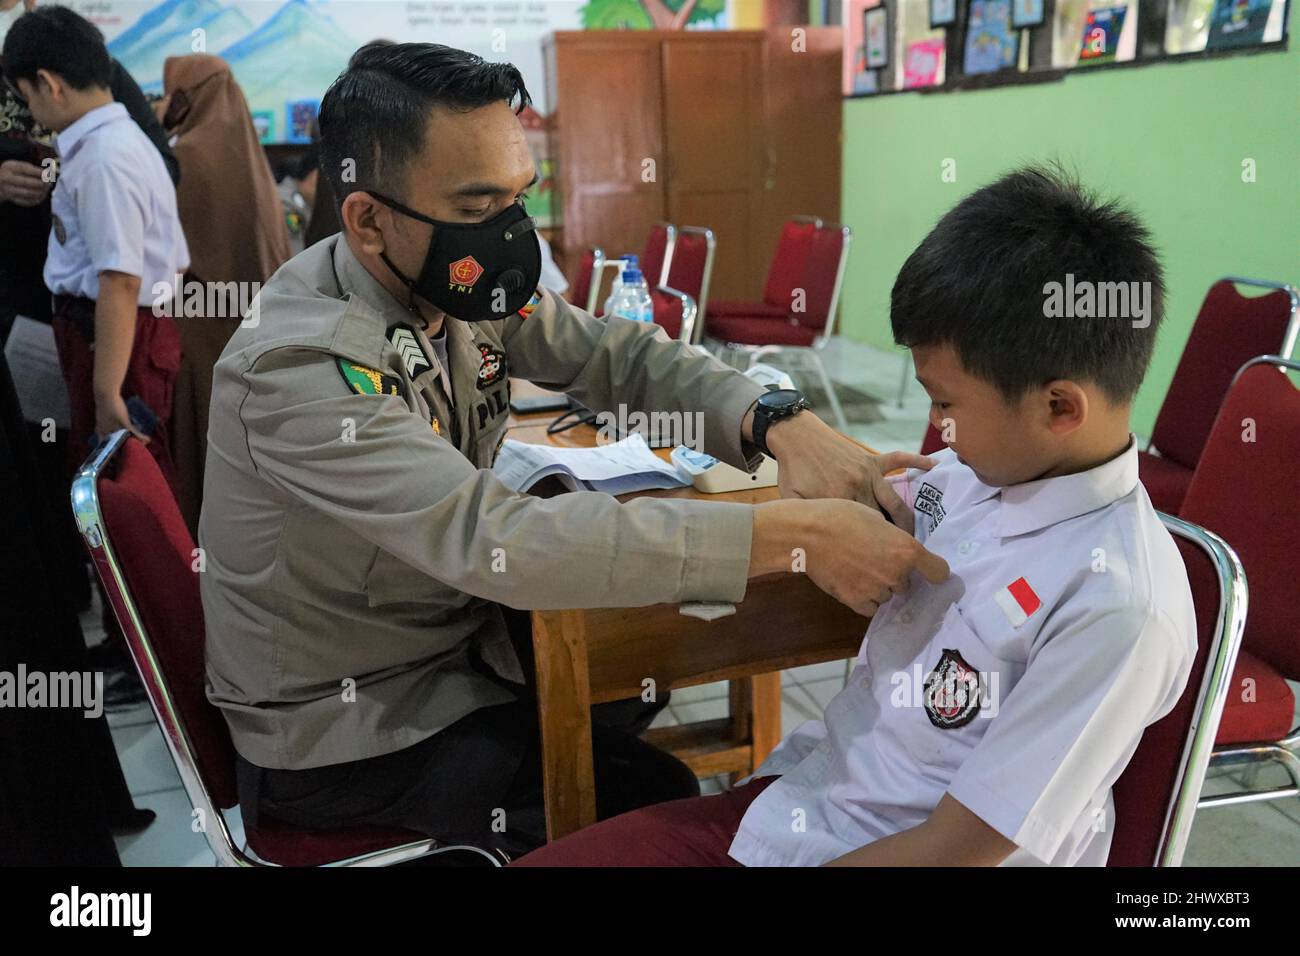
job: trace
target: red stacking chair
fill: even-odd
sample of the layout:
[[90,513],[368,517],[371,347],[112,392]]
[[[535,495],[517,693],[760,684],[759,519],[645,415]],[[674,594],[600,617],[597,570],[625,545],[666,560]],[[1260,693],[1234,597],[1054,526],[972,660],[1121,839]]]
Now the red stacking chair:
[[675,247],[677,231],[673,225],[666,222],[656,222],[652,227],[646,239],[639,261],[639,266],[648,286],[653,289],[665,284]]
[[[1252,356],[1276,353],[1289,358],[1296,343],[1300,298],[1293,286],[1230,276],[1215,283],[1207,293],[1155,423],[1148,449],[1140,454],[1140,477],[1157,509],[1178,514],[1211,427],[1235,372]],[[1270,293],[1248,299],[1236,290],[1237,285],[1270,289]]]
[[692,344],[699,340],[708,303],[708,293],[716,245],[714,234],[707,228],[687,226],[678,231],[666,272],[667,280],[652,291],[655,321],[667,331],[670,336]]
[[1201,806],[1220,806],[1300,795],[1300,728],[1292,728],[1296,698],[1286,680],[1300,680],[1300,628],[1295,615],[1296,573],[1291,563],[1295,541],[1300,540],[1300,392],[1282,369],[1300,372],[1300,363],[1275,356],[1260,356],[1245,364],[1232,384],[1207,441],[1183,505],[1183,516],[1223,536],[1240,556],[1251,584],[1251,606],[1241,653],[1218,735],[1212,764],[1256,767],[1271,763],[1282,764],[1291,779],[1290,787],[1226,794],[1203,799]]
[[1181,864],[1207,770],[1247,617],[1246,576],[1235,553],[1222,538],[1192,523],[1166,515],[1160,515],[1166,527],[1175,537],[1192,586],[1198,639],[1197,652],[1185,691],[1171,712],[1147,728],[1132,758],[1113,788],[1115,820],[1108,866],[1177,866]]
[[[651,228],[638,260],[639,267],[648,286],[652,291],[665,285],[677,238],[677,230],[673,225],[665,222],[656,222]],[[591,277],[587,284],[587,310],[594,315],[602,315],[604,302],[600,298],[606,269],[621,269],[622,258],[608,259],[600,248],[588,247],[580,260],[578,278],[583,278],[583,270],[586,263],[591,262]]]
[[492,854],[475,847],[443,847],[419,833],[403,829],[370,826],[320,831],[293,827],[262,816],[256,828],[245,826],[247,849],[238,848],[221,811],[237,805],[233,746],[222,714],[206,698],[204,687],[204,625],[196,566],[197,549],[152,455],[123,429],[112,434],[89,458],[73,481],[72,500],[77,522],[118,620],[190,802],[199,815],[207,841],[220,866],[388,865],[457,850],[475,862],[501,865]]
[[755,316],[785,319],[789,314],[793,301],[794,291],[800,284],[814,234],[824,224],[819,217],[801,215],[792,217],[783,226],[768,274],[762,302],[720,301],[711,306],[713,316]]
[[605,254],[600,247],[585,247],[579,257],[578,267],[570,284],[568,296],[570,303],[595,315],[600,280],[606,263]]
[[707,337],[723,348],[738,351],[747,357],[746,368],[768,354],[781,354],[797,361],[806,361],[817,374],[841,431],[847,430],[847,421],[820,353],[832,337],[852,236],[851,228],[829,223],[815,230],[805,259],[803,273],[792,296],[792,306],[783,319],[766,316],[710,316]]

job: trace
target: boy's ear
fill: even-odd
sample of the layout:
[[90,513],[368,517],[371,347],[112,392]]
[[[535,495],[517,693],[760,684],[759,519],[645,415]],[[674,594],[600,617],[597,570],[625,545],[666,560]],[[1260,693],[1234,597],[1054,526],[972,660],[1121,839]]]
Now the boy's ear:
[[44,87],[56,102],[60,100],[61,94],[65,87],[62,78],[48,70],[42,68],[37,70],[35,85],[37,89]]
[[1062,437],[1082,426],[1087,420],[1090,410],[1088,392],[1075,381],[1062,379],[1050,382],[1044,388],[1043,392],[1047,400],[1048,408],[1048,427],[1057,436]]

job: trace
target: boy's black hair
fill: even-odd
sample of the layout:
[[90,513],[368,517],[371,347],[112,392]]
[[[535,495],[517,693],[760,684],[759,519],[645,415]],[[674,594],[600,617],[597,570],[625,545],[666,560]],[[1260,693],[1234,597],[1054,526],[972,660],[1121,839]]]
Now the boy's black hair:
[[4,76],[11,84],[20,79],[36,83],[37,71],[43,69],[59,76],[75,89],[108,88],[111,82],[112,62],[101,33],[94,25],[69,8],[58,6],[39,6],[16,19],[5,36],[2,55]]
[[[1149,364],[1156,333],[1164,312],[1163,272],[1146,228],[1133,213],[1114,200],[1102,201],[1059,167],[1025,166],[972,193],[949,210],[905,262],[896,279],[891,293],[891,323],[895,341],[904,346],[951,344],[969,373],[990,382],[1009,400],[1019,399],[1030,389],[1057,378],[1092,381],[1117,403],[1127,403],[1136,394]],[[1092,317],[1072,317],[1074,302],[1063,301],[1071,285],[1079,291],[1085,281],[1098,291]],[[1134,315],[1136,302],[1118,295],[1133,283],[1149,283],[1147,323]],[[1111,311],[1128,313],[1097,317],[1097,307],[1108,299]]]
[[[321,171],[329,181],[339,206],[354,191],[373,189],[399,198],[407,164],[421,152],[430,108],[436,104],[467,111],[504,101],[520,111],[532,102],[520,73],[511,63],[489,63],[477,55],[438,44],[373,41],[354,52],[347,67],[326,92],[319,113]],[[344,160],[355,160],[355,175],[344,180]]]

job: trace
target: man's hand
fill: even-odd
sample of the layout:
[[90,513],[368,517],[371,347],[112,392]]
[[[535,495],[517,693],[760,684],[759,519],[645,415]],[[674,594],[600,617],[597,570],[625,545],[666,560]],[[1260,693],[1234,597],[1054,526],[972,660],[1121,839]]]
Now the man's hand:
[[908,452],[893,452],[875,456],[856,442],[837,432],[808,410],[793,417],[774,423],[768,430],[766,441],[779,463],[778,487],[782,498],[842,498],[884,508],[899,528],[910,534],[914,527],[914,515],[883,475],[899,468],[930,469],[935,464],[931,458]]
[[48,195],[54,184],[43,179],[41,167],[21,160],[8,160],[0,164],[0,201],[8,201],[24,207],[33,207],[42,203]]
[[819,588],[865,617],[873,615],[880,604],[896,594],[907,593],[909,575],[916,570],[932,583],[940,583],[949,576],[948,564],[940,557],[928,551],[907,532],[888,524],[874,507],[841,499],[779,500],[755,506],[749,577],[795,570],[795,548],[802,551],[802,567]]
[[102,439],[118,429],[126,428],[129,432],[147,444],[151,440],[138,430],[132,422],[125,402],[119,393],[115,394],[96,395],[95,401],[96,417],[96,434]]

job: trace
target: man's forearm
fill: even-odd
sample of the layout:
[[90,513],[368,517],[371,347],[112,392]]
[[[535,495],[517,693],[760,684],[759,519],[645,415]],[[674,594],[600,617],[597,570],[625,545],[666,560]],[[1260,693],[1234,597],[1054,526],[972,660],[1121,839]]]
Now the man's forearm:
[[94,318],[95,334],[93,388],[96,399],[119,394],[128,369],[135,336],[137,307],[140,278],[126,274],[106,271],[99,275],[99,291]]

